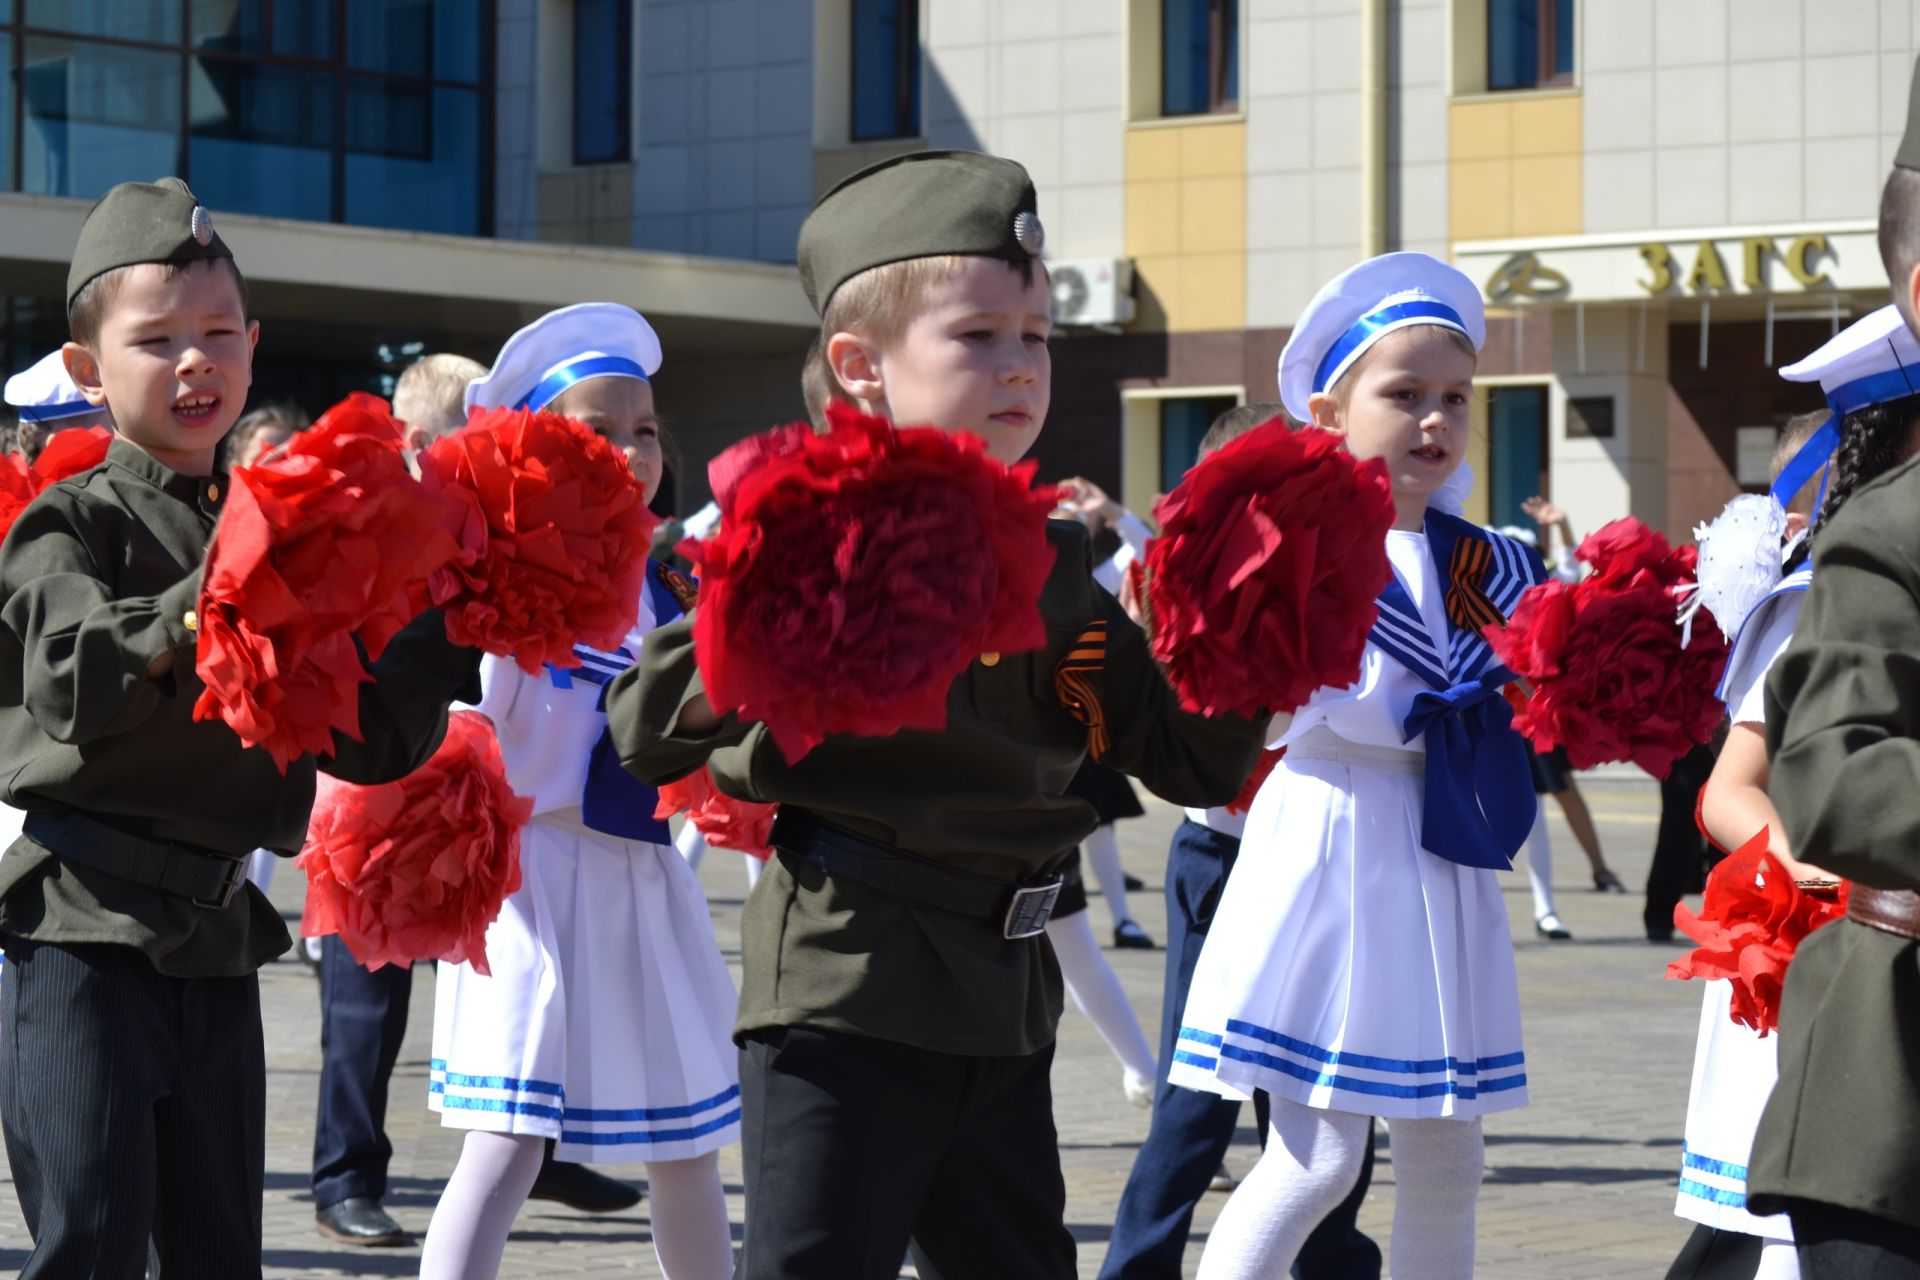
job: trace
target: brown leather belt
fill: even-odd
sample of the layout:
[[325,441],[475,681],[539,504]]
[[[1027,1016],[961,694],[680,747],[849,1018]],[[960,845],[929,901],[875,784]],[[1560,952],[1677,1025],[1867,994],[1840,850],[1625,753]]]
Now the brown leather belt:
[[1905,890],[1886,890],[1855,883],[1850,887],[1847,914],[1854,921],[1882,931],[1920,941],[1920,892]]

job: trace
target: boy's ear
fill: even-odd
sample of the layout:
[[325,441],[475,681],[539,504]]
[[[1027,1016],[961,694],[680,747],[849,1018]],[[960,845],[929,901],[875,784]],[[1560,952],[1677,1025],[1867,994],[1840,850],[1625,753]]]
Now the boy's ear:
[[1336,401],[1329,393],[1319,392],[1310,396],[1308,403],[1310,426],[1344,435],[1345,429],[1339,418]]
[[1788,512],[1786,518],[1785,530],[1789,538],[1797,537],[1807,532],[1811,524],[1811,519],[1809,515],[1798,512]]
[[100,376],[98,361],[88,348],[78,343],[70,341],[62,346],[62,360],[68,375],[90,405],[97,408],[106,406],[106,392]]
[[864,340],[852,333],[839,332],[832,335],[826,342],[827,363],[834,377],[846,394],[857,402],[869,407],[885,400],[884,385],[877,355]]

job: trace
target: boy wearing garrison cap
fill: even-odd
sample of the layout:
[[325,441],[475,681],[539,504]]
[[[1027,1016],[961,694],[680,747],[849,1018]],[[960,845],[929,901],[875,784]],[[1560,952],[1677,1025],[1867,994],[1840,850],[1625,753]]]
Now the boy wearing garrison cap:
[[50,487],[22,513],[0,550],[0,800],[25,812],[24,833],[0,859],[0,938],[8,969],[0,996],[0,1126],[34,1248],[21,1275],[135,1280],[144,1274],[150,1237],[168,1277],[259,1277],[264,1149],[264,1061],[256,969],[290,945],[277,911],[246,881],[247,856],[259,846],[290,854],[303,841],[318,768],[361,783],[403,777],[440,743],[450,699],[477,696],[477,653],[449,644],[438,613],[422,615],[373,664],[358,707],[364,742],[336,737],[332,755],[297,759],[283,775],[265,751],[247,749],[221,721],[196,721],[195,633],[202,564],[228,485],[214,461],[219,444],[244,407],[258,325],[247,318],[243,280],[209,216],[179,179],[113,187],[86,218],[69,271],[67,369],[88,404],[111,412],[117,433],[103,465]]
[[[1765,723],[1771,770],[1769,790],[1796,857],[1851,879],[1847,917],[1809,936],[1798,948],[1786,979],[1779,1025],[1779,1078],[1756,1133],[1747,1174],[1747,1207],[1753,1214],[1789,1214],[1803,1274],[1809,1280],[1844,1277],[1920,1277],[1920,808],[1913,799],[1920,788],[1920,459],[1916,457],[1857,490],[1814,540],[1814,572],[1792,643],[1767,677]],[[1882,196],[1879,236],[1895,303],[1911,329],[1920,303],[1920,72],[1917,67],[1906,133]],[[1914,388],[1912,372],[1895,370],[1901,395]]]
[[[1047,1079],[1063,988],[1043,932],[1061,861],[1096,825],[1090,805],[1064,793],[1099,723],[1107,735],[1102,758],[1179,803],[1210,806],[1230,800],[1258,754],[1259,732],[1248,720],[1183,714],[1134,623],[1091,578],[1087,533],[1077,522],[1054,522],[1047,533],[1058,557],[1041,599],[1048,641],[1033,653],[985,655],[951,686],[946,729],[874,739],[836,736],[790,765],[762,725],[714,715],[703,692],[687,622],[653,632],[638,667],[615,682],[607,704],[613,734],[627,767],[657,785],[706,764],[727,793],[780,806],[773,858],[745,908],[740,1016],[747,1222],[739,1277],[891,1280],[910,1239],[925,1275],[1061,1280],[1076,1274]],[[973,152],[920,152],[864,170],[824,195],[801,230],[798,253],[802,282],[823,319],[815,358],[833,395],[898,422],[974,432],[1005,463],[1026,454],[1043,425],[1050,395],[1049,296],[1033,185],[1018,164]],[[1057,669],[1072,649],[1100,651],[1096,707],[1065,706],[1055,694]]]

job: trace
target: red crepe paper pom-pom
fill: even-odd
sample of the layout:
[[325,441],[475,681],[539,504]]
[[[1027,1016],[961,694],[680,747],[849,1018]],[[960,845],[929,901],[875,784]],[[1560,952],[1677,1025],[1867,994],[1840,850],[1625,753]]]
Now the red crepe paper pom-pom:
[[1358,678],[1367,636],[1376,616],[1375,600],[1392,575],[1384,544],[1394,518],[1391,484],[1383,463],[1356,461],[1333,433],[1292,429],[1276,421],[1248,432],[1195,465],[1155,510],[1163,534],[1148,545],[1152,647],[1187,709],[1205,714],[1291,712],[1323,686],[1345,687]]
[[322,774],[305,847],[296,862],[308,875],[308,889],[302,923],[303,936],[339,935],[357,961],[371,969],[423,959],[471,962],[480,973],[489,974],[484,935],[507,897],[521,886],[520,835],[532,813],[533,801],[512,792],[490,723],[476,712],[451,713],[445,741],[426,764],[400,781],[373,786],[346,784]]
[[655,518],[619,450],[586,426],[558,415],[500,408],[476,413],[462,430],[436,441],[420,458],[423,480],[451,503],[464,546],[481,554],[434,575],[432,600],[445,608],[449,639],[515,660],[525,672],[578,665],[574,644],[607,651],[620,648],[636,621]]
[[771,832],[777,806],[739,800],[726,795],[718,789],[707,767],[703,766],[682,779],[659,787],[659,801],[654,817],[664,820],[677,813],[686,812],[689,820],[711,846],[737,850],[765,861],[772,855]]
[[412,478],[402,456],[401,427],[377,397],[356,392],[258,466],[237,468],[203,577],[195,665],[205,687],[194,709],[196,719],[222,718],[247,745],[266,748],[282,771],[301,754],[329,752],[335,730],[358,739],[358,687],[370,679],[352,639],[357,634],[375,659],[394,635],[428,606],[427,577],[460,551],[445,529],[445,507]]
[[1675,608],[1691,577],[1695,560],[1693,548],[1671,549],[1663,536],[1632,519],[1613,522],[1581,544],[1579,555],[1593,565],[1596,572],[1574,586],[1552,580],[1527,590],[1504,627],[1489,627],[1485,633],[1498,659],[1531,685],[1532,693],[1513,723],[1540,753],[1564,746],[1575,769],[1609,762],[1633,762],[1657,778],[1665,778],[1677,760],[1710,738],[1725,713],[1716,693],[1729,648],[1717,625],[1698,618],[1684,646]]
[[1728,979],[1732,985],[1731,1019],[1765,1036],[1778,1025],[1781,992],[1787,968],[1798,945],[1808,934],[1846,913],[1846,886],[1837,899],[1825,899],[1802,891],[1767,850],[1767,832],[1763,830],[1716,866],[1708,876],[1702,909],[1696,916],[1682,904],[1675,907],[1674,923],[1699,945],[1685,957],[1667,965],[1667,978]]
[[80,474],[104,462],[113,434],[105,427],[96,426],[87,429],[69,428],[53,434],[30,467],[18,453],[0,457],[0,539],[5,536],[30,501],[57,481]]
[[697,658],[712,705],[765,723],[787,760],[796,761],[829,734],[885,736],[903,729],[943,729],[949,688],[972,660],[984,653],[1030,651],[1045,642],[1037,601],[1055,558],[1044,531],[1055,493],[1032,488],[1033,464],[1002,466],[971,436],[927,428],[895,429],[884,421],[835,405],[826,435],[798,423],[744,441],[714,459],[709,474],[723,516],[716,536],[680,549],[700,567],[700,604],[693,623]]
[[1249,811],[1262,786],[1286,753],[1286,747],[1263,749],[1236,798],[1226,807],[1226,812],[1231,815],[1243,814]]

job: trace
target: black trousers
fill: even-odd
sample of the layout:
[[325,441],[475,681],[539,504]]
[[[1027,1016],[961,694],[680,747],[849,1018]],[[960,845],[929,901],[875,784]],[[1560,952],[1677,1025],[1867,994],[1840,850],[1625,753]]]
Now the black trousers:
[[38,944],[7,938],[4,982],[0,980],[0,1121],[13,1176],[34,1249],[20,1274],[24,1280],[140,1280],[146,1273],[149,1238],[156,1242],[164,1275],[199,1280],[260,1280],[265,1110],[264,1050],[257,977],[186,979],[159,974],[141,952],[123,946]]
[[1065,1194],[1049,1087],[1053,1048],[1018,1057],[964,1057],[846,1033],[806,1028],[775,1028],[748,1033],[741,1060],[746,1223],[736,1280],[893,1280],[910,1243],[923,1276],[945,1280],[1074,1280],[1076,1247],[1064,1224]]
[[1803,1280],[1920,1280],[1920,1230],[1891,1220],[1816,1202],[1798,1201],[1789,1205]]
[[1673,909],[1688,892],[1697,891],[1709,849],[1696,824],[1696,801],[1715,764],[1716,754],[1711,745],[1698,746],[1675,763],[1668,777],[1660,782],[1662,808],[1653,856],[1648,875],[1644,921],[1649,938],[1666,938],[1674,932]]
[[392,965],[373,972],[360,965],[336,935],[323,938],[320,972],[322,1064],[319,1081],[312,1178],[317,1210],[354,1197],[384,1198],[392,1146],[384,1130],[390,1083],[406,1029],[413,981],[412,970]]

